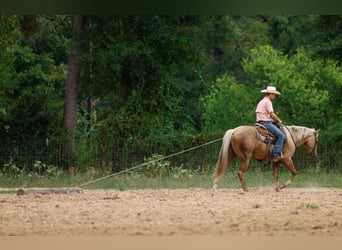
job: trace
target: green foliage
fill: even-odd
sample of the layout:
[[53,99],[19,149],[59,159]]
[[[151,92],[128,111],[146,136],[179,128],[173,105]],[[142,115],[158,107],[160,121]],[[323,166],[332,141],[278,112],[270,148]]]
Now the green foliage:
[[167,176],[170,171],[168,168],[169,168],[170,164],[170,162],[166,160],[163,160],[164,156],[162,155],[156,154],[152,154],[152,156],[144,159],[144,160],[146,164],[142,170],[144,175],[145,176],[149,178],[163,177]]
[[298,208],[296,209],[311,209],[315,210],[319,209],[319,206],[317,204],[313,203],[305,203],[307,204],[302,203],[296,207]]
[[316,58],[332,59],[336,61],[341,65],[339,61],[341,56],[341,51],[342,37],[340,31],[342,27],[342,15],[285,15],[281,16],[271,16],[268,21],[269,33],[272,37],[272,41],[271,43],[273,47],[289,55],[293,55],[297,53],[297,49],[302,48],[304,49],[305,53],[311,57]]
[[247,86],[237,83],[234,77],[229,76],[225,76],[219,79],[209,87],[209,94],[201,98],[201,101],[204,108],[203,116],[204,126],[204,133],[210,133],[226,131],[226,130],[240,125],[253,124],[255,117],[254,111],[256,99],[255,98],[255,89],[248,88]]
[[25,176],[30,178],[33,176],[40,177],[49,176],[47,177],[52,177],[61,176],[64,172],[57,167],[58,166],[48,165],[38,160],[36,160],[33,164],[32,168],[29,169],[31,170],[23,169],[19,168],[13,161],[14,160],[10,160],[9,162],[4,164],[2,171],[5,175],[12,176],[24,175]]
[[15,42],[19,35],[18,25],[18,21],[16,17],[17,16],[14,16],[0,15],[0,48],[1,52],[0,57],[0,66],[1,64],[5,65],[9,65],[13,62],[14,58],[12,51],[12,47],[11,47]]
[[241,61],[247,54],[250,49],[254,48],[256,44],[261,45],[270,44],[270,38],[268,35],[268,24],[257,20],[248,16],[242,16],[219,15],[215,16],[207,16],[207,22],[200,28],[205,38],[203,38],[204,47],[207,61],[204,67],[205,72],[204,79],[207,81],[212,82],[226,74],[234,75],[238,79],[243,78],[243,75],[241,67]]
[[342,25],[342,15],[317,15],[311,17],[311,23],[310,30],[306,29],[301,29],[302,33],[298,37],[301,44],[305,49],[308,53],[316,58],[322,58],[333,59],[338,62],[339,65],[341,65],[340,59],[342,54],[341,48],[342,42],[342,37],[341,33]]
[[[181,106],[184,100],[183,93],[187,91],[183,86],[184,81],[177,80],[180,74],[184,72],[189,75],[194,76],[195,64],[199,57],[198,48],[194,44],[192,27],[199,22],[199,18],[178,16],[154,16],[98,16],[88,17],[89,26],[85,33],[85,39],[83,52],[81,56],[82,62],[82,88],[81,92],[82,98],[97,98],[102,99],[94,109],[101,121],[94,125],[94,129],[106,134],[115,139],[117,144],[122,145],[127,138],[141,139],[157,134],[161,135],[166,131],[172,134],[175,127],[188,131],[192,131],[193,118],[198,114],[184,115],[185,106]],[[186,121],[182,118],[186,117]]]
[[[320,138],[337,148],[327,156],[324,162],[337,169],[342,129],[341,98],[342,94],[340,61],[341,53],[341,16],[322,16],[314,15],[292,16],[233,16],[229,15],[167,16],[160,15],[108,16],[87,16],[86,30],[81,38],[83,47],[80,57],[82,64],[77,123],[77,137],[89,140],[76,145],[73,161],[85,171],[92,165],[100,166],[99,162],[106,162],[106,166],[114,165],[115,161],[125,160],[131,156],[122,153],[128,142],[134,142],[138,151],[146,155],[156,152],[162,155],[184,149],[204,141],[194,139],[199,134],[220,134],[229,128],[244,124],[253,124],[255,119],[255,107],[262,95],[259,91],[269,85],[275,85],[283,94],[274,101],[275,110],[285,123],[320,128]],[[72,17],[63,15],[5,16],[0,15],[0,137],[12,138],[53,137],[58,138],[63,135],[60,127],[63,111],[65,83],[72,30]],[[191,159],[181,167],[195,169],[201,164]],[[14,161],[7,166],[15,172]]]
[[249,125],[255,122],[255,108],[257,103],[263,96],[259,91],[269,85],[275,85],[282,94],[275,100],[273,105],[278,116],[283,120],[284,124],[321,128],[319,145],[334,145],[331,153],[324,151],[324,155],[319,155],[324,167],[328,166],[333,169],[338,169],[340,155],[338,149],[341,145],[342,117],[341,113],[342,105],[340,99],[342,88],[341,70],[334,61],[312,59],[300,49],[294,56],[288,56],[270,46],[261,46],[252,49],[242,64],[246,80],[245,84],[239,84],[231,75],[221,78],[211,85],[206,96],[202,97],[201,101],[204,109],[203,116],[204,127],[203,132],[208,133],[215,131],[223,131],[241,125]]
[[296,49],[306,43],[308,38],[307,33],[313,30],[312,23],[315,18],[314,16],[296,16],[283,15],[279,16],[271,16],[268,21],[269,33],[272,37],[272,41],[271,43],[274,48],[286,54],[292,55],[296,53]]
[[24,171],[23,170],[17,167],[15,163],[14,163],[12,159],[9,162],[4,164],[2,171],[4,173],[15,176],[16,175],[20,174]]
[[30,173],[29,176],[35,175],[40,176],[59,176],[63,174],[64,172],[57,167],[52,165],[48,165],[38,160],[34,162],[33,167],[33,168]]
[[248,86],[258,86],[260,90],[268,85],[274,85],[280,90],[282,94],[275,102],[275,109],[285,124],[293,124],[324,129],[329,129],[332,124],[338,124],[342,122],[335,113],[340,113],[342,107],[341,102],[337,102],[337,95],[341,94],[342,86],[342,80],[340,70],[333,61],[313,60],[302,51],[299,50],[296,55],[289,57],[269,46],[262,46],[251,50],[249,57],[244,60],[243,65],[248,81]]
[[15,86],[13,78],[15,74],[13,66],[13,63],[15,59],[15,56],[13,52],[13,46],[18,38],[19,34],[17,26],[17,18],[13,16],[0,15],[0,73],[0,131],[7,131],[9,128],[5,120],[11,115],[11,99],[9,96],[13,94],[13,91]]
[[28,36],[24,37],[17,32],[16,41],[8,46],[13,58],[11,66],[12,70],[6,70],[7,78],[2,78],[7,86],[6,93],[6,100],[6,108],[2,108],[0,103],[0,121],[0,135],[3,137],[17,137],[21,138],[28,137],[46,137],[56,133],[60,124],[63,105],[63,100],[66,71],[66,46],[69,46],[68,39],[61,32],[65,32],[62,27],[67,23],[67,18],[40,16],[35,19],[35,24],[40,26],[37,30]]
[[27,135],[45,137],[49,134],[52,134],[60,120],[61,110],[63,103],[61,98],[62,94],[62,88],[65,76],[65,65],[56,66],[52,60],[46,55],[37,55],[28,47],[22,48],[18,47],[16,51],[16,58],[15,67],[18,72],[15,79],[17,85],[13,94],[12,98],[16,100],[11,108],[13,113],[7,122],[10,128],[9,135],[12,136],[26,137]]
[[[85,187],[89,189],[109,189],[126,190],[149,189],[155,189],[166,188],[170,189],[185,188],[203,188],[210,189],[213,184],[213,179],[212,172],[206,174],[196,171],[189,172],[182,177],[177,178],[177,175],[171,174],[165,177],[154,177],[150,178],[136,172],[128,173],[112,177]],[[30,177],[26,174],[9,175],[9,174],[0,173],[0,182],[3,188],[32,187],[74,187],[94,179],[108,175],[108,172],[102,172],[98,168],[91,171],[70,175],[66,174],[51,176],[39,176],[33,175]],[[298,171],[295,181],[291,184],[290,188],[341,188],[342,176],[340,173],[323,171],[319,174],[312,171]],[[263,168],[251,168],[246,175],[246,180],[250,188],[257,187],[271,187],[273,184],[273,174],[272,170],[267,170]],[[227,170],[220,184],[220,188],[236,188],[240,189],[241,185],[236,173],[239,170],[235,169]],[[302,202],[298,204],[297,209],[303,209],[314,210],[319,208],[314,202]],[[280,182],[286,181],[290,177],[290,173],[286,169],[280,172]]]
[[195,173],[198,171],[189,169],[184,169],[182,165],[178,166],[179,167],[174,166],[170,166],[171,162],[162,158],[166,157],[165,156],[158,154],[152,154],[152,156],[144,159],[146,165],[144,165],[140,171],[143,175],[144,176],[148,178],[166,178],[181,179],[186,180],[192,178]]

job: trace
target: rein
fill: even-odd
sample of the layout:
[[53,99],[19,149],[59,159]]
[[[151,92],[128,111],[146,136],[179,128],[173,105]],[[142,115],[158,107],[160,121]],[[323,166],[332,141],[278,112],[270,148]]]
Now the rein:
[[315,154],[316,149],[317,151],[317,144],[318,140],[317,137],[317,133],[314,134],[315,138],[315,143],[313,148],[311,152],[307,154],[311,156],[316,160],[317,160]]
[[288,126],[284,126],[288,131],[295,146],[296,147],[298,147],[296,143],[295,142],[294,137],[293,139],[293,135],[289,129]]

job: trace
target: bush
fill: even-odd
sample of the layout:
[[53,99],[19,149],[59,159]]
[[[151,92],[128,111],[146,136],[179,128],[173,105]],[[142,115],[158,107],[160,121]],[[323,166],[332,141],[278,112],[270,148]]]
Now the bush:
[[166,160],[163,160],[164,156],[162,155],[157,154],[153,154],[151,157],[145,158],[144,157],[144,162],[147,163],[145,167],[144,165],[143,172],[143,173],[146,177],[150,177],[154,178],[159,177],[167,177],[170,171],[168,167],[170,166],[170,162]]
[[153,154],[152,156],[144,159],[146,164],[140,172],[146,177],[151,178],[163,178],[184,179],[188,179],[192,177],[193,177],[193,173],[197,171],[189,169],[185,169],[184,170],[183,165],[181,165],[177,167],[171,167],[169,161],[165,160],[163,155],[157,154]]

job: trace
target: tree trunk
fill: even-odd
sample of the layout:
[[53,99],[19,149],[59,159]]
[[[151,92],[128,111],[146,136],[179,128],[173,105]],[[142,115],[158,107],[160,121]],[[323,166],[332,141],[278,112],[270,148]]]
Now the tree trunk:
[[74,20],[73,35],[72,45],[69,57],[69,61],[67,78],[66,83],[65,101],[63,121],[62,128],[69,130],[73,134],[75,133],[76,125],[77,104],[78,98],[78,93],[80,78],[80,72],[81,68],[80,65],[80,61],[78,55],[81,49],[81,41],[80,36],[84,29],[85,25],[85,16],[74,16]]
[[130,59],[126,58],[123,63],[121,73],[120,87],[119,94],[119,99],[120,105],[123,105],[127,99],[128,96],[132,86],[132,81],[130,75],[129,60]]
[[80,63],[79,54],[81,50],[81,39],[80,37],[85,28],[85,16],[81,15],[73,17],[73,33],[72,44],[69,57],[67,78],[66,80],[66,84],[65,101],[62,128],[68,131],[71,137],[69,141],[64,145],[65,151],[64,157],[69,161],[73,151],[74,142],[76,126],[77,107],[79,86],[80,82],[80,73],[81,67]]

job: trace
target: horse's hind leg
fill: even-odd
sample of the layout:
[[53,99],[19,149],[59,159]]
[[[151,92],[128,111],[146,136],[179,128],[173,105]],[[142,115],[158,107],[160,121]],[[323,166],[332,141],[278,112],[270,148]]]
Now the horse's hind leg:
[[242,187],[244,191],[249,191],[246,184],[245,178],[244,176],[247,171],[249,166],[249,161],[251,160],[247,159],[240,159],[240,167],[238,173],[238,174]]
[[[233,160],[234,160],[235,156],[234,152],[230,148],[229,150],[230,152],[227,157],[227,160],[225,160],[221,158],[217,164],[216,170],[215,172],[215,176],[213,188],[213,191],[216,191],[218,187],[218,185],[224,174],[226,170],[230,165]],[[222,157],[224,156],[219,156]]]
[[287,169],[291,172],[291,177],[287,182],[283,183],[280,187],[280,189],[286,188],[288,186],[294,181],[296,174],[296,170],[291,158],[286,158],[282,160],[282,162]]

